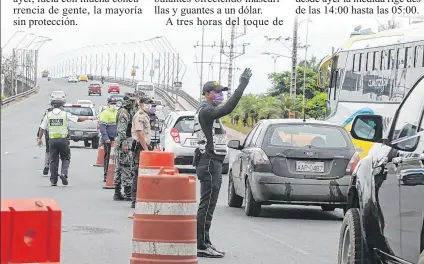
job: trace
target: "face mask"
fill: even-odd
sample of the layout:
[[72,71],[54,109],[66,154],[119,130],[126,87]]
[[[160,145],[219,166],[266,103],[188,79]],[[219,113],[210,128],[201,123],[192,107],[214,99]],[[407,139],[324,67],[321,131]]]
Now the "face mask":
[[143,109],[148,112],[150,109],[150,105],[146,104],[145,103]]
[[224,98],[224,96],[222,92],[218,93],[216,93],[216,97],[213,102],[215,105],[219,105],[223,102]]
[[110,105],[109,107],[113,110],[117,110],[119,108],[115,105]]

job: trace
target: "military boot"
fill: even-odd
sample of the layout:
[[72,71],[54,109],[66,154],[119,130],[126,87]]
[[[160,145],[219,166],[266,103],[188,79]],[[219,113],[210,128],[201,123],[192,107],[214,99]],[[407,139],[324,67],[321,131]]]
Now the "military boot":
[[121,193],[121,186],[120,184],[116,184],[115,187],[115,192],[113,198],[114,201],[120,201],[124,200],[124,198]]
[[131,201],[131,186],[125,186],[124,189],[124,200],[127,201]]

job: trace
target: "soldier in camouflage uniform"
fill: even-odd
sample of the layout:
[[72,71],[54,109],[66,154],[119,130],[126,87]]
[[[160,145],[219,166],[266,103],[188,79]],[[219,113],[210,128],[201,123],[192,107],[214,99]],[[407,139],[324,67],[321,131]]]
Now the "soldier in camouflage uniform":
[[[131,148],[133,141],[131,133],[132,121],[136,108],[136,94],[126,93],[121,106],[117,113],[117,137],[115,141],[115,154],[117,161],[117,165],[114,174],[115,193],[113,199],[116,201],[124,200],[131,201],[132,171],[131,172],[132,154]],[[124,197],[122,197],[121,190],[121,184],[124,190]]]

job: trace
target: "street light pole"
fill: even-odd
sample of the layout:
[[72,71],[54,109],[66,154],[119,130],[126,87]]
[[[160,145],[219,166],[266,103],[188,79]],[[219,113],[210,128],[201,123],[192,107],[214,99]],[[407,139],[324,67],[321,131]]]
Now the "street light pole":
[[306,66],[308,46],[308,42],[309,24],[309,18],[308,16],[306,23],[307,23],[306,28],[306,32],[305,49],[305,57],[304,61],[305,65],[304,64],[303,81],[303,116],[304,120],[305,118],[305,98],[306,80]]

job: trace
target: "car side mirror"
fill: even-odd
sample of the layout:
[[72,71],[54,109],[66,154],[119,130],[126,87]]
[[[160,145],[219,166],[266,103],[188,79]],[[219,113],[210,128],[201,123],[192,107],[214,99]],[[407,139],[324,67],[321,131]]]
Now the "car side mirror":
[[230,140],[227,145],[228,147],[228,148],[240,150],[241,149],[241,145],[239,140]]
[[381,143],[383,135],[383,117],[379,115],[364,114],[362,115],[357,115],[354,120],[351,129],[350,133],[354,139],[372,142]]

